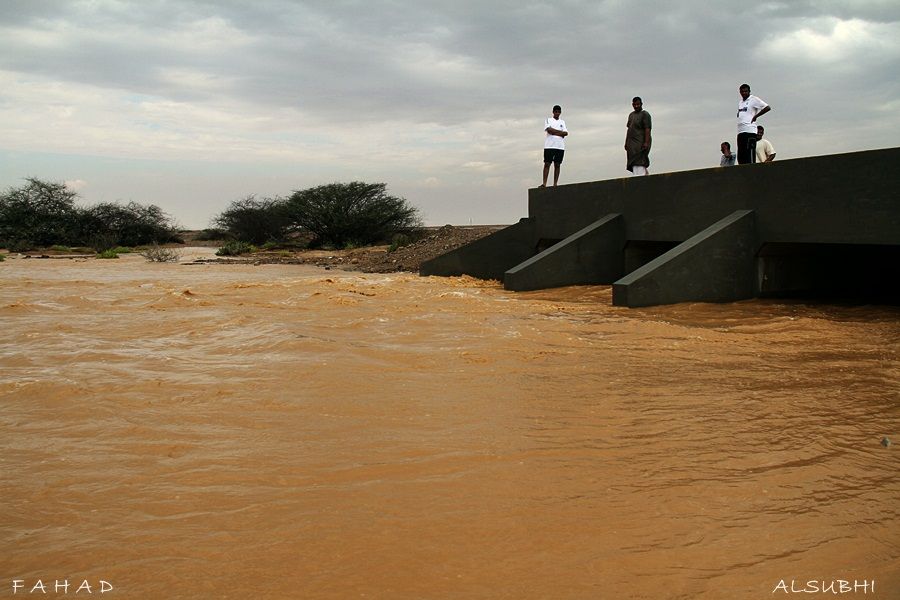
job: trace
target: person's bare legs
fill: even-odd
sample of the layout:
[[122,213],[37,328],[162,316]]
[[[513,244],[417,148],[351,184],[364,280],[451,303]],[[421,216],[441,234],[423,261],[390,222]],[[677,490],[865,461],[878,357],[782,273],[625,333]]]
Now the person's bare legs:
[[549,173],[550,163],[545,161],[543,171],[543,181],[540,187],[546,187],[546,185]]
[[554,162],[554,181],[553,186],[557,186],[560,173],[560,163],[559,163]]

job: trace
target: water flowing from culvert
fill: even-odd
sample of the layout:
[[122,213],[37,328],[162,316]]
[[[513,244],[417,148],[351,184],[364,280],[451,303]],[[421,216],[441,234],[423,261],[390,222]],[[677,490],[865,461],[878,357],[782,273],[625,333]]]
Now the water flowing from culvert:
[[879,599],[900,591],[900,487],[896,446],[883,447],[881,437],[900,439],[900,311],[895,308],[752,301],[721,305],[690,304],[634,310],[611,307],[609,287],[577,287],[528,293],[505,292],[498,284],[465,278],[420,278],[412,274],[370,275],[292,266],[150,264],[133,256],[107,261],[9,259],[0,264],[0,581],[9,595],[12,581],[109,581],[122,598],[769,598],[780,581],[875,580]]

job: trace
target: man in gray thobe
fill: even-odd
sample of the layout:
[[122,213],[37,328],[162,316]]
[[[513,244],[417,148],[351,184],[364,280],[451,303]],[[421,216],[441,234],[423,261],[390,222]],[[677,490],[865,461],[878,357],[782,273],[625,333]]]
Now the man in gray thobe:
[[633,111],[628,117],[626,138],[624,147],[627,154],[627,162],[626,169],[636,176],[641,175],[648,175],[649,162],[649,153],[651,145],[651,132],[652,124],[651,115],[642,109],[642,101],[640,97],[634,97],[632,103]]

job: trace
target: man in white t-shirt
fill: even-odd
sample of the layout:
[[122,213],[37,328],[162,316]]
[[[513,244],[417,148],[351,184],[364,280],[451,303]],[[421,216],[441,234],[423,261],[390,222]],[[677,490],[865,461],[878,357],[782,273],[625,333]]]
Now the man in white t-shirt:
[[776,154],[773,146],[769,140],[763,139],[764,133],[764,127],[759,125],[758,129],[757,140],[755,150],[757,163],[768,163],[773,161]]
[[754,162],[755,154],[755,147],[757,136],[757,127],[756,120],[763,115],[771,110],[770,106],[760,98],[751,94],[750,85],[745,83],[740,86],[739,91],[741,98],[738,105],[737,120],[738,133],[737,138],[737,164],[750,164]]
[[546,187],[550,165],[552,162],[554,166],[554,178],[553,185],[556,186],[558,182],[560,171],[560,166],[562,162],[565,148],[565,138],[568,134],[565,122],[560,118],[561,112],[561,107],[557,105],[552,108],[552,116],[547,118],[545,122],[544,130],[546,134],[544,146],[544,158],[543,181],[540,187]]

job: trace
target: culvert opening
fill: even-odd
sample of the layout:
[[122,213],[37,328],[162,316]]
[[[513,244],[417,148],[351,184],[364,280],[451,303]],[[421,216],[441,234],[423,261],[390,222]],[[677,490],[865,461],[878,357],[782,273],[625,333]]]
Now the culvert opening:
[[760,292],[760,297],[778,297],[820,299],[900,305],[900,246],[894,245],[816,244],[812,243],[766,243],[757,254],[757,262]]

